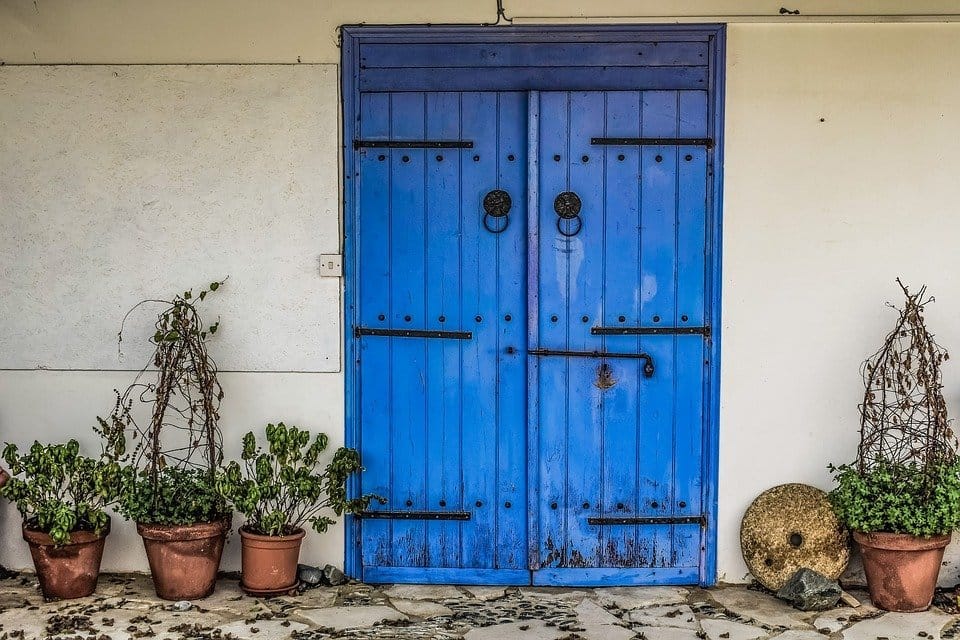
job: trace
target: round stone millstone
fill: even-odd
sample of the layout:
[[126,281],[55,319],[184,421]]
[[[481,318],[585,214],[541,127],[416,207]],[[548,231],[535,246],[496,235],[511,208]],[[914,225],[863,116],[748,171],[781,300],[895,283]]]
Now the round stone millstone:
[[834,579],[839,578],[849,562],[849,535],[835,514],[825,492],[812,486],[796,483],[775,486],[760,494],[746,511],[741,524],[740,538],[743,557],[752,575],[765,587],[774,591],[779,590],[798,569],[808,568]]

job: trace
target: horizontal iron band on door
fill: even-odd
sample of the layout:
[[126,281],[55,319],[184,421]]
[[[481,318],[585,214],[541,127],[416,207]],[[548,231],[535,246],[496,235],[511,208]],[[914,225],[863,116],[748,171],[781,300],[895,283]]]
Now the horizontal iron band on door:
[[367,519],[388,519],[411,520],[451,520],[464,521],[472,519],[470,512],[456,511],[366,511],[357,514],[359,517]]
[[451,339],[467,340],[472,339],[472,332],[466,331],[415,330],[411,329],[391,329],[360,327],[356,327],[354,331],[355,337],[368,336],[393,337],[420,338]]
[[697,524],[701,526],[705,526],[705,518],[702,516],[681,516],[677,517],[665,516],[654,516],[652,517],[591,517],[587,518],[588,524],[593,525],[659,525],[682,524]]
[[711,329],[707,326],[699,326],[695,327],[591,327],[591,335],[689,335],[693,334],[707,336],[711,336]]
[[529,349],[528,354],[536,356],[563,356],[578,357],[601,358],[616,358],[643,359],[652,362],[652,358],[649,354],[643,353],[616,353],[596,351],[582,351],[570,350],[548,349]]
[[678,138],[656,137],[645,138],[615,137],[595,137],[591,139],[591,145],[620,146],[703,146],[709,149],[713,147],[713,140],[710,138]]
[[474,144],[472,141],[440,140],[354,140],[354,149],[369,148],[391,148],[414,149],[447,148],[461,148],[468,149],[473,148]]

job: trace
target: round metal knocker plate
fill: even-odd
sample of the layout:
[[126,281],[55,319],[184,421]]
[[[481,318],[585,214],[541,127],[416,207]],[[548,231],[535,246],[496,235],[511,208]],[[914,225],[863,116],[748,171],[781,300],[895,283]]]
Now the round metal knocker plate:
[[567,191],[557,195],[554,202],[554,209],[558,216],[563,219],[572,219],[577,217],[581,210],[582,204],[581,200],[577,194],[573,192]]
[[498,189],[489,192],[484,196],[483,203],[483,208],[487,215],[497,218],[507,216],[512,206],[512,200],[508,192]]
[[[510,219],[508,215],[512,205],[512,198],[506,191],[499,189],[495,189],[488,192],[483,198],[482,205],[484,211],[482,222],[485,229],[491,233],[496,234],[502,233],[508,227]],[[499,220],[502,222],[493,222]]]

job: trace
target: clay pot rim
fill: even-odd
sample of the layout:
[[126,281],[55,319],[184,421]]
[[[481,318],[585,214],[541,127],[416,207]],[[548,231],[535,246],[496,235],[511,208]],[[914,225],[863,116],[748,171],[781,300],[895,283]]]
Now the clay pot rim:
[[180,525],[163,524],[140,522],[136,523],[138,533],[144,538],[159,541],[184,541],[218,537],[227,532],[230,528],[232,517],[226,516],[218,520]]
[[293,533],[286,535],[266,535],[254,533],[248,529],[248,525],[245,524],[238,529],[241,538],[258,542],[274,542],[278,543],[285,542],[292,542],[304,538],[306,534],[306,530],[301,527],[297,527]]
[[111,520],[109,516],[106,525],[98,534],[96,531],[85,529],[78,529],[70,532],[70,539],[67,543],[58,544],[51,538],[49,534],[38,529],[31,524],[35,519],[24,519],[22,523],[22,537],[29,544],[44,546],[64,547],[88,544],[94,543],[106,537],[111,532]]
[[947,546],[952,538],[952,533],[926,537],[916,536],[904,533],[880,532],[867,532],[853,531],[853,538],[860,545],[874,548],[901,551],[920,551],[941,548]]

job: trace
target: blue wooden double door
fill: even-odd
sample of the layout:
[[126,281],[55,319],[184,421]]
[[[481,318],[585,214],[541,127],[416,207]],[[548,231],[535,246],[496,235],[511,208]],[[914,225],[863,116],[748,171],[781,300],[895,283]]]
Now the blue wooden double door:
[[358,538],[364,581],[568,585],[696,583],[701,580],[705,551],[705,411],[709,368],[709,188],[712,165],[706,90],[559,92],[374,92],[361,94],[355,147],[358,158],[356,319],[349,338],[356,341],[357,419],[363,463],[361,490],[387,498],[359,516]]

